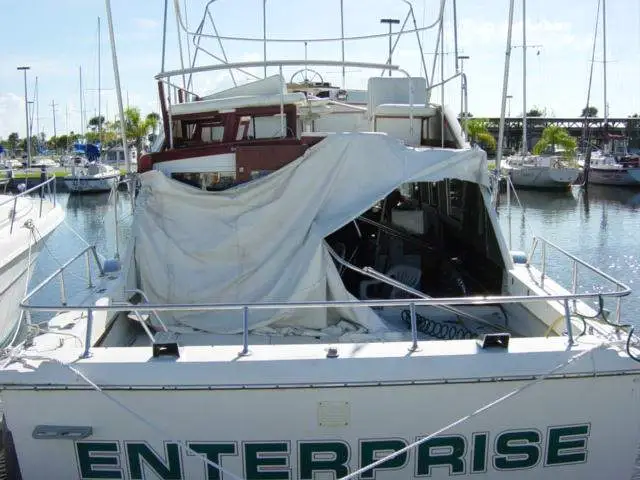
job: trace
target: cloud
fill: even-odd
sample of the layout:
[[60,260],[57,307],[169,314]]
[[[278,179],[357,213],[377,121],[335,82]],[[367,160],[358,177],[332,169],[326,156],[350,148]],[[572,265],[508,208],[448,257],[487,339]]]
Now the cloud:
[[[0,93],[0,137],[6,138],[12,132],[18,132],[22,138],[24,135],[25,129],[24,106],[24,98],[12,93]],[[22,111],[22,115],[18,114]]]
[[148,18],[139,18],[141,17],[133,19],[134,26],[140,29],[149,30],[155,29],[159,27],[160,23],[158,21]]

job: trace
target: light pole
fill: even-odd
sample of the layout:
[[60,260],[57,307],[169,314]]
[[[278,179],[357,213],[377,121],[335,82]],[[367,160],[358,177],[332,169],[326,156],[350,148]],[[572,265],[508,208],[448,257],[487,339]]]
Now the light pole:
[[[380,19],[380,23],[387,24],[389,25],[389,44],[388,61],[388,65],[391,66],[392,64],[392,25],[401,23],[399,19],[384,18]],[[389,76],[391,77],[392,72],[389,68]]]
[[470,57],[466,55],[461,55],[457,57],[460,62],[461,86],[461,112],[460,114],[461,118],[466,119],[467,109],[467,94],[468,96],[467,87],[467,81],[466,76],[464,73],[464,61],[470,59]]
[[22,66],[17,68],[17,70],[22,70],[24,75],[24,88],[25,106],[26,128],[26,141],[25,141],[27,149],[27,168],[31,168],[31,150],[29,134],[29,117],[28,108],[27,85],[27,79],[26,74],[30,67],[31,66]]
[[[510,120],[511,114],[511,99],[514,97],[511,95],[507,95],[506,98],[508,105],[508,111],[507,116]],[[506,124],[507,130],[505,137],[505,144],[507,148],[509,144],[510,122],[510,121]]]

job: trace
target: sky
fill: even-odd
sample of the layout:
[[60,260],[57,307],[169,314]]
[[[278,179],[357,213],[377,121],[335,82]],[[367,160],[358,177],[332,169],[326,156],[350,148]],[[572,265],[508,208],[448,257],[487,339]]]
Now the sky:
[[[82,132],[79,71],[82,67],[85,122],[100,111],[110,120],[116,119],[117,103],[105,1],[67,0],[2,0],[3,21],[0,25],[0,139],[14,132],[25,135],[24,77],[16,67],[28,64],[27,83],[29,101],[33,101],[33,132],[37,127],[49,137],[54,134],[54,109],[56,133]],[[545,108],[548,116],[576,117],[585,106],[598,0],[537,0],[527,2],[527,108]],[[463,67],[468,79],[469,110],[475,117],[499,117],[506,46],[509,0],[457,0],[459,55],[468,55]],[[123,102],[140,108],[144,114],[160,110],[155,75],[161,71],[163,0],[111,0]],[[640,111],[640,0],[607,0],[607,99],[610,117],[624,117]],[[266,0],[268,37],[277,38],[335,38],[340,36],[340,0],[309,1],[303,0]],[[262,0],[215,0],[210,8],[211,17],[205,16],[206,0],[176,0],[181,6],[184,21],[192,32],[205,17],[204,32],[214,33],[209,18],[213,18],[220,35],[258,38],[262,37]],[[382,17],[404,20],[409,9],[402,0],[344,0],[345,36],[384,33],[389,28],[378,21]],[[512,96],[507,113],[521,116],[523,95],[522,0],[516,0],[508,93]],[[386,63],[388,53],[388,38],[344,42],[347,61]],[[421,75],[420,51],[414,34],[402,35],[392,60],[413,75]],[[602,114],[604,106],[602,28],[599,23],[590,103]],[[262,60],[262,42],[224,41],[225,53],[231,62]],[[192,90],[202,95],[234,85],[227,71],[217,71],[195,76]],[[452,0],[447,1],[444,31],[444,78],[455,73]],[[173,0],[169,0],[166,70],[181,68]],[[340,42],[308,42],[308,59],[340,60]],[[434,22],[440,0],[415,0],[411,2],[418,27]],[[268,58],[304,59],[304,43],[269,43]],[[379,70],[347,69],[344,88],[365,88],[367,77],[381,75]],[[432,29],[420,34],[429,78],[437,33]],[[219,56],[223,53],[213,38],[203,38],[197,64],[217,63],[203,51]],[[456,79],[445,86],[444,102],[460,109],[460,83]],[[342,85],[341,71],[335,67],[316,68],[325,81]],[[194,52],[194,46],[182,35],[184,62]],[[247,81],[251,76],[236,72],[236,81]],[[434,82],[442,78],[438,59]],[[253,68],[248,72],[261,77],[263,68]],[[439,87],[431,100],[441,102]],[[287,80],[296,68],[283,70]],[[100,94],[97,67],[101,69]],[[268,75],[277,73],[277,69],[269,69]],[[37,103],[34,95],[37,76]]]

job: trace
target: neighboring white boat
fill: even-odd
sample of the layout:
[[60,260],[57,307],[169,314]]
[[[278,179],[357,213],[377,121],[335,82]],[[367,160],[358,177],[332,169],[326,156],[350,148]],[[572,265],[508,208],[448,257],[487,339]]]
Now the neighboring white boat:
[[560,156],[532,155],[528,154],[524,155],[517,154],[504,158],[502,168],[504,174],[509,176],[514,186],[528,188],[539,188],[552,189],[557,188],[566,189],[576,181],[580,174],[581,169],[569,166],[567,162]]
[[[636,339],[621,321],[620,302],[630,289],[546,240],[537,237],[529,255],[509,251],[493,208],[485,152],[465,145],[456,116],[428,102],[425,78],[372,77],[367,84],[369,131],[327,133],[332,116],[326,116],[323,131],[315,130],[312,117],[299,124],[308,100],[302,92],[287,93],[283,75],[275,92],[264,80],[230,90],[222,96],[162,107],[166,137],[157,150],[140,158],[139,190],[127,252],[119,261],[104,262],[88,287],[71,293],[62,281],[60,302],[39,299],[40,292],[65,275],[74,260],[91,260],[91,246],[81,251],[22,300],[26,310],[52,311],[54,315],[27,343],[9,352],[0,370],[0,384],[7,439],[12,439],[22,478],[162,478],[187,479],[449,478],[576,479],[631,478],[636,467],[640,442],[640,368]],[[179,77],[229,69],[260,69],[263,63],[245,61],[166,72],[159,75],[160,99],[183,97],[172,89]],[[317,65],[328,68],[396,70],[394,65],[322,60]],[[551,253],[556,268],[562,261],[572,273],[569,285],[562,286],[546,274]],[[268,61],[273,69],[316,64],[307,60]]]
[[102,192],[111,190],[118,184],[120,177],[120,172],[111,166],[95,162],[91,162],[86,167],[76,166],[72,167],[71,173],[65,177],[64,181],[67,188],[70,192],[76,193]]
[[0,168],[13,169],[21,169],[24,167],[23,166],[22,162],[16,159],[6,158],[4,158],[4,159],[0,161]]
[[34,157],[31,161],[31,168],[39,168],[43,167],[48,168],[54,168],[60,166],[59,162],[57,162],[51,158],[45,157]]
[[526,77],[527,73],[526,66],[527,51],[526,30],[526,0],[522,0],[522,30],[523,76],[523,115],[522,122],[523,126],[521,152],[502,159],[501,169],[503,174],[509,176],[514,187],[548,189],[566,189],[576,181],[580,174],[580,169],[570,166],[565,158],[557,154],[547,155],[531,155],[528,150],[527,123],[527,113],[526,96],[527,90]]
[[[105,149],[102,152],[101,162],[118,169],[124,169],[126,164],[127,164],[123,148],[122,146],[119,145]],[[129,164],[132,171],[135,171],[137,166],[137,149],[133,146],[129,146]]]
[[33,265],[47,238],[64,219],[64,211],[60,206],[55,204],[55,199],[41,198],[37,195],[47,189],[56,179],[52,177],[46,184],[41,184],[17,195],[0,195],[0,345],[6,345],[17,329],[21,318],[20,299],[24,296]]
[[[627,143],[626,139],[616,139],[605,142],[604,150],[596,150],[591,153],[590,165],[588,178],[590,183],[604,185],[627,186],[640,186],[640,159],[636,156],[629,155],[627,148]],[[584,165],[584,156],[581,156],[580,162]]]

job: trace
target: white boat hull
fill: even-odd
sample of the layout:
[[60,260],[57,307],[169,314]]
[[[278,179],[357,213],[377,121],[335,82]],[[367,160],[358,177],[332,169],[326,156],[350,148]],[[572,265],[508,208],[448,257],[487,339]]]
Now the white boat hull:
[[591,167],[589,173],[589,183],[605,185],[630,186],[640,186],[640,168],[625,168],[619,169]]
[[514,186],[532,188],[567,188],[577,180],[580,170],[576,168],[552,168],[544,166],[526,166],[522,167],[513,167],[504,170],[509,175]]
[[29,277],[28,270],[34,264],[38,254],[42,248],[42,241],[37,244],[34,244],[31,249],[31,258],[29,255],[29,249],[24,250],[21,254],[8,264],[0,267],[0,345],[4,345],[8,340],[14,331],[19,320],[21,313],[19,302],[25,295]]
[[[340,345],[338,359],[327,358],[324,345],[296,345],[287,349],[292,358],[282,359],[282,349],[272,345],[253,347],[251,357],[238,357],[238,347],[183,347],[180,360],[151,357],[151,346],[92,350],[92,358],[72,364],[119,403],[96,391],[68,368],[52,362],[24,371],[13,386],[4,374],[2,397],[23,478],[152,478],[197,479],[225,478],[179,443],[205,455],[239,478],[309,479],[342,477],[432,433],[525,386],[575,355],[591,341],[597,346],[597,339],[583,337],[579,349],[567,350],[565,337],[549,346],[549,339],[516,339],[508,350],[481,350],[473,340],[422,343],[423,350],[408,356],[408,344]],[[468,477],[530,479],[578,479],[631,478],[638,453],[640,414],[640,370],[625,356],[611,350],[597,348],[549,380],[545,380],[439,434],[426,443],[358,478],[400,479]],[[89,437],[73,440],[63,435],[47,439],[33,438],[37,428],[65,429],[91,427]],[[267,385],[264,372],[270,371]]]
[[[9,201],[0,207],[0,345],[4,345],[15,330],[20,318],[20,301],[24,296],[29,278],[28,270],[33,265],[47,238],[64,219],[64,212],[59,205],[55,207],[48,201],[44,200],[41,207],[39,199],[31,197],[17,197],[15,204],[11,196],[0,195],[0,204]],[[10,213],[15,207],[16,211],[12,227]],[[33,230],[27,227],[32,224],[35,228]]]
[[65,178],[65,185],[70,192],[77,193],[101,192],[110,191],[116,185],[119,180],[119,173],[111,176],[92,177]]

